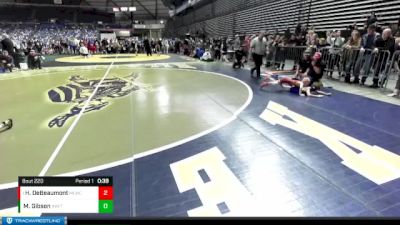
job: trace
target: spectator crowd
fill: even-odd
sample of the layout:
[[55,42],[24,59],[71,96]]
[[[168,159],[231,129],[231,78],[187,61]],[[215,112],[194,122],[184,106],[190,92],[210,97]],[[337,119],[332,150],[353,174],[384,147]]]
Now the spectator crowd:
[[[235,68],[242,67],[244,62],[251,62],[251,73],[257,72],[256,77],[260,77],[261,66],[271,67],[275,70],[283,70],[287,59],[294,60],[293,70],[297,69],[305,51],[311,57],[316,52],[322,52],[321,61],[324,65],[324,70],[328,77],[332,79],[334,71],[338,72],[340,78],[344,78],[345,83],[365,85],[368,77],[372,74],[372,84],[368,87],[375,88],[382,86],[387,82],[389,72],[400,74],[399,64],[400,46],[400,18],[396,28],[392,30],[389,25],[379,26],[378,19],[374,12],[367,17],[362,29],[355,23],[341,30],[331,30],[324,32],[316,32],[313,26],[309,27],[300,24],[293,30],[288,28],[283,32],[263,30],[257,34],[249,35],[241,35],[237,34],[233,37],[203,38],[194,38],[189,36],[184,39],[175,39],[173,52],[182,54],[196,58],[203,59],[202,54],[212,55],[211,60],[231,62]],[[394,92],[389,96],[399,96],[400,80],[398,79]],[[343,37],[343,33],[348,34]]]
[[[312,56],[316,52],[322,52],[321,60],[329,78],[336,69],[346,82],[364,85],[373,67],[373,83],[371,87],[376,88],[382,85],[386,80],[381,78],[379,74],[386,73],[387,66],[400,48],[400,30],[394,31],[388,27],[377,26],[378,19],[373,12],[366,19],[364,29],[360,30],[356,23],[342,30],[331,30],[324,32],[316,32],[314,27],[298,24],[294,30],[287,28],[284,32],[272,31],[264,31],[251,35],[241,35],[237,34],[233,37],[193,37],[189,35],[183,38],[163,39],[157,40],[146,38],[142,40],[138,38],[112,39],[100,39],[99,31],[93,27],[88,26],[24,25],[12,26],[0,24],[0,50],[0,72],[11,71],[15,68],[21,68],[21,64],[26,63],[29,69],[41,69],[42,61],[46,55],[57,54],[79,54],[86,58],[94,54],[127,53],[145,53],[149,56],[169,52],[180,54],[206,61],[218,61],[233,62],[233,68],[239,68],[244,67],[244,63],[248,62],[252,64],[251,74],[256,72],[256,76],[260,78],[261,68],[263,64],[274,69],[281,70],[285,69],[285,60],[290,59],[294,60],[293,70],[297,70],[304,53]],[[394,64],[388,69],[394,69],[400,72],[397,58],[393,58]],[[393,95],[399,95],[400,84],[399,80]],[[343,31],[347,33],[349,37],[343,37]]]
[[150,55],[154,54],[168,53],[170,41],[166,39],[155,40],[146,38],[143,40],[131,37],[122,40],[106,38],[100,39],[100,34],[98,30],[93,27],[73,25],[65,26],[50,24],[38,24],[34,25],[22,24],[14,25],[4,24],[0,24],[0,72],[12,72],[15,68],[20,69],[22,64],[26,64],[28,69],[41,69],[43,60],[46,55],[60,54],[77,55],[81,55],[84,57],[89,57],[93,54],[130,53],[143,53],[147,52]]

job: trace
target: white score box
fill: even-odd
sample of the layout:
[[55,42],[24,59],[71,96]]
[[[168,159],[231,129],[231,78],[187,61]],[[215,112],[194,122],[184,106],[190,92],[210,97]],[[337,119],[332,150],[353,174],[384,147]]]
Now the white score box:
[[72,186],[68,187],[54,186],[49,187],[41,186],[24,186],[20,188],[20,207],[21,213],[98,213],[99,209],[99,187],[95,186]]
[[40,200],[42,201],[26,202],[21,201],[20,206],[21,213],[99,213],[99,205],[98,200],[86,201],[88,200],[71,200],[63,201],[55,202],[57,201],[50,202],[45,199]]

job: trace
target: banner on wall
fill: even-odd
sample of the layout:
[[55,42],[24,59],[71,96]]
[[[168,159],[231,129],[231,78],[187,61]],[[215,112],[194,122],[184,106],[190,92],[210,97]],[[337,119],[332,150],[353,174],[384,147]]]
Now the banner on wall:
[[117,38],[117,37],[115,32],[111,33],[100,33],[100,36],[101,40],[106,39],[111,40],[109,39],[114,40]]

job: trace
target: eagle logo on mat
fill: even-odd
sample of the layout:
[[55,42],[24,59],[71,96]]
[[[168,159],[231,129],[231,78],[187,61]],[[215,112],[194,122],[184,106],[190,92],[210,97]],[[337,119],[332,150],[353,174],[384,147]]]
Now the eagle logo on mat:
[[137,79],[140,75],[136,73],[132,73],[129,75],[124,77],[120,77],[116,75],[111,75],[112,78],[105,79],[100,85],[101,79],[93,80],[89,80],[79,75],[71,76],[69,79],[69,83],[63,86],[58,87],[48,91],[48,96],[51,102],[56,103],[71,103],[73,105],[69,112],[63,114],[56,117],[49,122],[47,126],[51,128],[55,126],[60,127],[64,126],[67,120],[78,115],[83,108],[98,85],[99,86],[97,91],[90,101],[85,109],[84,113],[101,110],[109,104],[110,99],[119,98],[126,96],[135,91],[143,90],[146,91],[152,91],[152,86],[148,84],[143,84],[137,81]]

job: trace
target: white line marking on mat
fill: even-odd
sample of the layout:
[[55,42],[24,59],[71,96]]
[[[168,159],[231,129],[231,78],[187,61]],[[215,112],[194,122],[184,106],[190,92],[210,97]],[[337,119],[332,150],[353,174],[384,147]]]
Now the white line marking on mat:
[[[133,162],[134,160],[157,153],[161,152],[168,149],[175,147],[193,140],[201,137],[215,131],[223,127],[236,119],[241,112],[248,106],[253,98],[253,94],[252,90],[249,85],[242,81],[234,77],[218,73],[206,71],[194,71],[196,72],[213,74],[233,79],[243,84],[247,88],[249,95],[246,101],[238,110],[234,112],[232,116],[211,128],[189,137],[180,140],[157,148],[141,153],[133,155],[133,157],[131,157],[98,166],[93,167],[81,170],[69,172],[63,174],[55,175],[58,176],[76,176],[84,174],[87,174],[111,168]],[[17,182],[12,183],[2,184],[0,186],[0,190],[14,188],[18,186]],[[178,69],[181,70],[192,71],[194,70],[182,69]],[[166,70],[175,68],[162,68]]]
[[108,68],[106,72],[100,81],[97,85],[95,89],[89,97],[87,101],[85,102],[84,106],[79,113],[77,117],[67,131],[54,151],[44,167],[40,173],[39,176],[43,176],[45,175],[57,156],[61,150],[63,146],[82,116],[86,109],[89,105],[92,99],[95,95],[101,85],[109,73],[114,63],[114,61],[113,61]]

